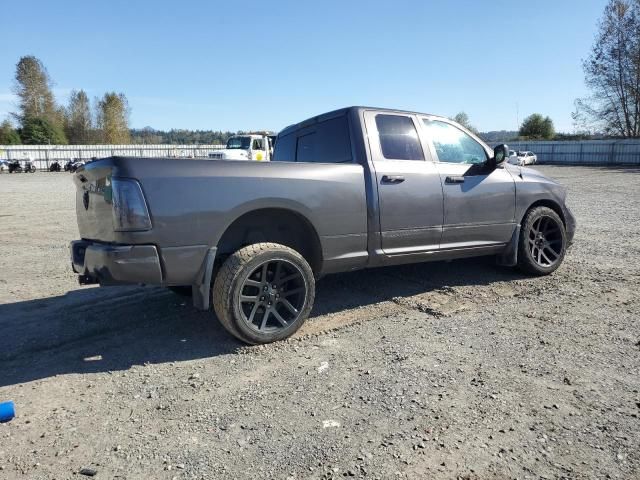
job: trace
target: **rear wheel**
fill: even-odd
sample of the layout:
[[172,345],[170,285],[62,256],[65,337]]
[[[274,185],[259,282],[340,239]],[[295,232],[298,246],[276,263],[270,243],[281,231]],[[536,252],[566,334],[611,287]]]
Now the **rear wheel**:
[[213,305],[219,320],[228,331],[242,341],[252,344],[270,343],[289,337],[303,325],[312,309],[315,296],[315,281],[312,270],[306,260],[295,250],[276,243],[258,243],[242,248],[229,257],[222,266],[217,274],[213,289]]
[[540,206],[528,211],[523,221],[519,240],[518,259],[518,267],[527,273],[538,275],[548,275],[557,269],[563,261],[566,251],[566,231],[563,221],[555,211],[547,207]]

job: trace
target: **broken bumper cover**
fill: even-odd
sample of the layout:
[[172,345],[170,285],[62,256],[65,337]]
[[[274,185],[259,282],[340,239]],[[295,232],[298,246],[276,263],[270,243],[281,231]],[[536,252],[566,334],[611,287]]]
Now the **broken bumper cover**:
[[153,245],[116,245],[93,242],[82,240],[78,240],[70,243],[72,267],[74,271],[79,274],[81,283],[98,283],[102,285],[142,284],[162,284],[163,280],[160,258],[157,248]]

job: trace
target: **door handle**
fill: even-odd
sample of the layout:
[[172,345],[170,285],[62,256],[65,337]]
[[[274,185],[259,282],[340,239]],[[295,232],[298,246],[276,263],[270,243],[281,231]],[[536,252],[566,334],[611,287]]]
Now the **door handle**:
[[445,180],[446,185],[447,184],[460,184],[465,182],[465,177],[463,176],[447,176]]
[[405,178],[404,176],[398,175],[384,175],[382,178],[381,183],[386,184],[398,184],[404,182]]

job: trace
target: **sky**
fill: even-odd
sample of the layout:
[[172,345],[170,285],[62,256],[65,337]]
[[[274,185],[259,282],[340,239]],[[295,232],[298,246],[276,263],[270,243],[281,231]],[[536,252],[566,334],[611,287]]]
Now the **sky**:
[[11,20],[3,22],[0,46],[0,121],[17,108],[12,91],[17,60],[24,55],[35,55],[44,63],[54,83],[55,98],[64,105],[71,89],[84,89],[92,99],[110,91],[124,92],[130,102],[132,127],[232,130],[279,130],[288,125],[340,107],[358,105],[403,109],[450,116],[464,110],[478,130],[516,130],[523,118],[535,112],[551,116],[558,132],[573,132],[571,115],[575,99],[587,94],[581,64],[591,47],[606,0],[453,0],[379,1],[375,0],[267,1],[222,2],[218,1],[113,0],[107,1],[30,1],[10,3]]

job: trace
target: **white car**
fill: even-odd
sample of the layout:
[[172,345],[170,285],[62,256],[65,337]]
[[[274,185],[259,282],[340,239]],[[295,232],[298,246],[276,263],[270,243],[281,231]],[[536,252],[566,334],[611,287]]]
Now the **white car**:
[[537,163],[537,157],[533,152],[529,151],[520,151],[522,152],[518,152],[519,164],[522,165],[533,165]]

